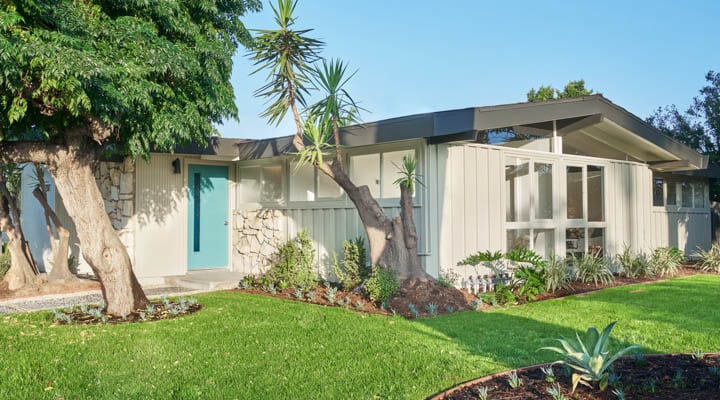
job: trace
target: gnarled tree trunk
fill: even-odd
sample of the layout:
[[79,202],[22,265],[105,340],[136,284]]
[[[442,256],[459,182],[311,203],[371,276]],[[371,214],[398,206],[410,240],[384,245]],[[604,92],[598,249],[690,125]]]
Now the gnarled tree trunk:
[[94,178],[93,172],[99,143],[112,132],[100,122],[90,119],[87,125],[67,134],[67,144],[57,144],[32,142],[0,143],[0,160],[13,160],[17,162],[32,162],[44,164],[55,180],[56,188],[63,200],[66,210],[75,223],[77,234],[81,244],[82,254],[100,281],[108,313],[116,315],[128,314],[135,309],[144,308],[148,301],[132,270],[131,262],[126,249],[113,228],[104,207],[104,202]]
[[77,234],[81,244],[83,256],[100,280],[107,307],[107,312],[116,315],[128,314],[136,309],[144,308],[148,301],[132,270],[131,262],[126,249],[113,227],[105,210],[103,199],[95,181],[92,167],[95,162],[94,153],[71,147],[67,156],[58,159],[56,165],[50,165],[49,169],[55,180],[56,187],[62,198],[66,210],[75,223]]
[[23,237],[21,233],[17,228],[10,216],[10,211],[9,202],[5,195],[0,195],[0,230],[6,234],[9,240],[7,246],[11,256],[11,266],[2,280],[8,285],[9,290],[13,291],[36,284],[36,275],[31,264],[26,255]]
[[369,244],[371,263],[395,270],[401,282],[416,280],[428,280],[433,279],[420,265],[417,249],[417,239],[415,226],[412,213],[413,209],[412,194],[409,188],[401,185],[401,216],[393,218],[388,218],[378,203],[372,196],[367,186],[356,186],[349,178],[342,167],[341,161],[337,159],[328,166],[319,164],[318,168],[329,176],[342,187],[355,206],[365,229]]
[[57,215],[48,202],[44,173],[41,165],[35,163],[36,173],[39,183],[32,193],[44,209],[45,220],[53,254],[53,264],[52,269],[48,275],[49,281],[70,283],[78,281],[77,277],[71,272],[68,264],[70,232],[63,226]]

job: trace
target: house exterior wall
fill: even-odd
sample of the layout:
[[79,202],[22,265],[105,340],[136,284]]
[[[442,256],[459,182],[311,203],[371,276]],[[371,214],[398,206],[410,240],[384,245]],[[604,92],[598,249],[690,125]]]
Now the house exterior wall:
[[[511,224],[506,221],[505,159],[509,156],[551,163],[561,172],[568,165],[590,165],[604,167],[604,222],[587,222],[591,226],[605,229],[605,251],[607,257],[622,252],[626,244],[636,251],[649,252],[658,246],[676,246],[690,255],[698,245],[707,248],[710,244],[710,217],[708,208],[664,210],[652,207],[652,172],[645,164],[481,145],[462,145],[445,144],[432,147],[437,165],[431,177],[438,198],[433,197],[429,211],[431,226],[438,226],[439,236],[431,245],[431,252],[437,252],[438,265],[442,268],[452,269],[464,276],[477,273],[473,268],[457,265],[459,261],[479,251],[506,251],[506,230]],[[553,184],[554,221],[547,221],[548,226],[556,229],[555,252],[564,256],[565,248],[564,228],[574,223],[564,218],[565,200],[563,193],[566,183],[562,173],[555,173]]]
[[[342,241],[365,235],[364,229],[357,212],[351,201],[344,195],[336,199],[320,199],[313,201],[290,201],[290,181],[298,178],[293,169],[291,158],[275,158],[261,161],[245,161],[237,164],[237,174],[239,181],[237,187],[237,202],[235,212],[233,262],[237,271],[253,274],[264,273],[271,264],[271,258],[281,244],[295,237],[301,229],[307,229],[317,251],[316,260],[318,273],[324,276],[329,274],[334,252],[342,259]],[[242,191],[248,186],[243,184],[243,169],[282,165],[282,200],[245,202]],[[344,153],[346,161],[354,156],[361,156],[409,150],[414,150],[420,166],[420,175],[426,176],[428,163],[426,156],[427,147],[421,140],[361,148],[354,148]],[[427,228],[426,206],[430,191],[427,185],[418,185],[415,201],[414,216],[419,235],[419,251],[422,263],[430,255]],[[399,198],[386,198],[378,201],[387,215],[394,217],[400,214]],[[392,182],[398,177],[394,172],[385,171],[384,176]],[[352,165],[347,170],[352,174]],[[248,227],[248,221],[255,221]],[[261,242],[262,238],[266,238],[266,242]],[[249,238],[245,232],[251,233]]]
[[[187,188],[187,168],[189,164],[210,165],[223,165],[229,167],[229,195],[228,204],[234,204],[234,169],[230,162],[203,159],[199,156],[192,156],[172,154],[151,154],[149,162],[138,160],[136,167],[136,227],[135,240],[136,245],[134,271],[143,284],[161,283],[163,277],[185,275],[187,271],[187,247],[188,243],[187,228],[188,207]],[[181,165],[181,174],[173,173],[172,161],[179,158]],[[228,209],[228,220],[232,215]],[[232,264],[227,266],[232,270]]]

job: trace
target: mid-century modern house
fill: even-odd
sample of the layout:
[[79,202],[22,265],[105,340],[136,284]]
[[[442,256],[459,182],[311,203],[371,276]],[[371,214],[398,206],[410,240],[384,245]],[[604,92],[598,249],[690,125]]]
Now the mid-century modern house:
[[[611,257],[627,246],[644,253],[660,246],[676,246],[690,255],[697,247],[708,248],[711,243],[707,157],[661,133],[636,116],[599,95],[572,99],[479,107],[412,115],[346,127],[341,133],[346,165],[352,179],[359,185],[366,185],[389,214],[399,213],[396,166],[407,153],[418,158],[421,184],[416,187],[415,216],[420,240],[419,251],[424,267],[435,276],[441,268],[454,268],[461,274],[472,273],[457,262],[478,251],[527,247],[544,256],[589,252]],[[334,182],[307,165],[296,171],[290,136],[261,140],[213,139],[207,148],[190,148],[170,153],[151,154],[150,162],[102,162],[96,176],[111,219],[131,253],[136,274],[143,283],[155,283],[199,269],[223,269],[245,273],[259,273],[266,269],[278,245],[306,227],[318,248],[318,272],[327,271],[333,252],[340,252],[342,241],[365,234],[353,205]],[[73,254],[79,254],[79,243],[73,243]],[[57,198],[57,208],[62,212],[62,200]]]

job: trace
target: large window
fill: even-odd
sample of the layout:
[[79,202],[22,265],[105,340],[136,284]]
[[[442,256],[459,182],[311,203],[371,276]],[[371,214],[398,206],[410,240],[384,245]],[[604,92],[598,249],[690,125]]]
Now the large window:
[[550,162],[536,161],[520,157],[506,157],[504,166],[505,172],[505,190],[506,251],[518,248],[525,248],[532,249],[543,257],[548,257],[555,252],[556,234],[556,225],[554,209],[555,204],[553,191],[554,185],[554,165]]
[[341,198],[343,193],[339,186],[332,180],[319,171],[313,166],[307,163],[298,168],[297,162],[291,162],[290,165],[291,170],[290,189],[289,197],[291,202],[313,201],[323,199],[327,200]]
[[600,166],[587,165],[587,199],[588,221],[604,221],[604,168]]
[[579,166],[566,166],[566,183],[567,206],[566,211],[567,219],[582,219],[584,214],[583,211],[583,168]]
[[268,165],[264,166],[260,166],[240,167],[238,177],[240,203],[280,202],[283,198],[282,181],[283,183],[283,169],[282,165]]
[[416,159],[415,150],[402,150],[396,151],[354,155],[349,156],[350,176],[354,183],[358,186],[367,185],[374,198],[381,199],[392,199],[400,197],[400,187],[395,182],[400,176],[404,156],[409,156]]

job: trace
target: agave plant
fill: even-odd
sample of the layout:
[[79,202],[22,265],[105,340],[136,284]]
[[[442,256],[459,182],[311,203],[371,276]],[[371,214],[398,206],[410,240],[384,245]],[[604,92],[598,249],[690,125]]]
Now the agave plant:
[[608,347],[610,334],[616,322],[611,322],[600,334],[595,327],[589,327],[585,335],[584,342],[576,332],[576,341],[569,340],[564,338],[558,340],[562,347],[544,347],[540,350],[548,350],[553,351],[563,356],[563,360],[556,362],[568,366],[575,371],[572,375],[573,393],[579,382],[589,387],[591,382],[598,382],[602,391],[608,386],[608,369],[621,356],[640,347],[636,345],[629,346],[613,354],[609,352]]

